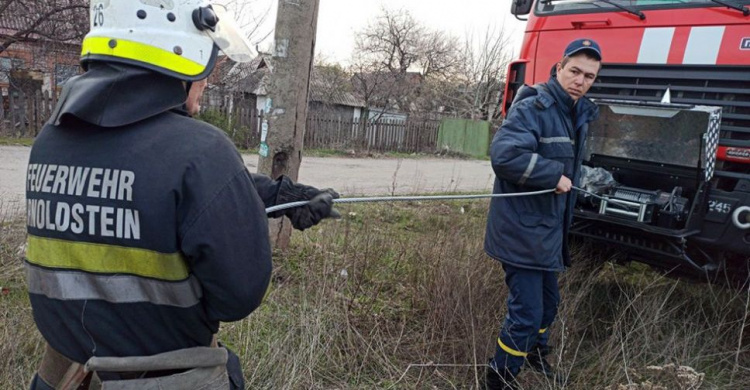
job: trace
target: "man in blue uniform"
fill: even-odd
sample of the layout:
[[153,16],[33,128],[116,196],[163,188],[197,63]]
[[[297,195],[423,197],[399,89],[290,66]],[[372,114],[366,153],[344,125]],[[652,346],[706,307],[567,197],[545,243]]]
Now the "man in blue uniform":
[[487,389],[515,389],[514,380],[524,363],[554,378],[554,374],[546,359],[548,330],[556,315],[559,299],[557,273],[564,270],[570,262],[566,236],[572,217],[574,196],[569,192],[578,179],[588,124],[598,116],[598,107],[585,97],[600,69],[602,56],[599,44],[589,39],[579,39],[570,43],[565,50],[561,61],[556,65],[548,82],[520,90],[503,124],[495,136],[491,145],[492,167],[497,177],[494,186],[494,193],[512,193],[555,188],[555,193],[526,197],[494,198],[491,203],[485,241],[485,252],[502,263],[509,292],[507,303],[508,313],[497,340],[496,353],[487,372]]
[[[266,207],[298,200],[312,200],[308,206],[282,211],[271,217],[289,216],[295,229],[305,229],[336,213],[332,206],[336,193],[298,184],[285,177],[276,180],[248,172],[232,142],[217,128],[191,118],[183,108],[195,113],[202,81],[211,73],[220,50],[239,62],[252,58],[246,40],[235,30],[226,11],[206,0],[134,1],[91,0],[91,30],[83,41],[82,64],[87,72],[69,81],[52,116],[33,145],[27,173],[28,246],[26,262],[28,285],[35,323],[49,345],[31,389],[56,389],[92,357],[135,357],[213,345],[220,322],[242,320],[258,307],[268,287],[272,267]],[[231,388],[244,389],[238,358],[230,354],[224,383]],[[170,371],[130,373],[106,373],[101,380],[170,376]]]

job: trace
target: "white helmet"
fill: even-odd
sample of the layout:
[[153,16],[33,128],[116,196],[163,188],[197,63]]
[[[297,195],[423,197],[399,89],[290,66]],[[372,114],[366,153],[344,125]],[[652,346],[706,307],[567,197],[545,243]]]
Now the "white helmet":
[[122,62],[148,68],[187,81],[199,80],[207,77],[213,69],[219,49],[236,62],[246,62],[252,60],[253,55],[250,43],[237,27],[233,16],[221,5],[213,4],[208,0],[91,0],[90,5],[91,14],[90,31],[83,40],[81,59],[82,64],[85,68],[88,62],[94,60]]

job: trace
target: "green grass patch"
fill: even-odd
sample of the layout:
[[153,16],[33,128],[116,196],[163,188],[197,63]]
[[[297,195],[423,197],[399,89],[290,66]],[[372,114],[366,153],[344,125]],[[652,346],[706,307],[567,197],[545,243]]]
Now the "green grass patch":
[[423,152],[417,153],[413,152],[409,153],[405,152],[385,152],[361,150],[317,149],[305,149],[302,154],[306,157],[337,157],[360,158],[379,158],[402,159],[422,159],[449,158],[469,160],[479,160],[490,161],[488,156],[480,158],[454,152]]
[[33,142],[34,142],[34,138],[26,138],[6,137],[0,137],[0,145],[5,146],[32,146]]

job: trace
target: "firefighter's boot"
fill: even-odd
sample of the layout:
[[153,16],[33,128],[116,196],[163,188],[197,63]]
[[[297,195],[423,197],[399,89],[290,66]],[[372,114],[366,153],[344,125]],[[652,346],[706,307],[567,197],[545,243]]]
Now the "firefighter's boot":
[[538,344],[527,354],[525,362],[525,366],[546,376],[550,381],[554,381],[558,384],[563,384],[564,380],[556,371],[552,365],[548,361],[546,357],[550,354],[550,347]]
[[486,368],[485,380],[483,390],[516,390],[519,388],[516,386],[515,375],[507,369],[496,369],[492,359],[491,358]]

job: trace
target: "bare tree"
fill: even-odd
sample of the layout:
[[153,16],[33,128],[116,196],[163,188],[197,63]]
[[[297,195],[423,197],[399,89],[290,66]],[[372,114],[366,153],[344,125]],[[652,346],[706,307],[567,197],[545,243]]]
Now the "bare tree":
[[489,26],[485,29],[484,34],[478,37],[471,33],[465,40],[461,54],[461,60],[452,80],[441,83],[435,92],[444,105],[444,109],[453,113],[457,116],[473,119],[479,119],[493,121],[499,120],[500,112],[498,108],[504,87],[505,74],[511,53],[509,38],[501,28]]
[[375,107],[381,108],[379,114],[372,119],[377,120],[387,111],[392,109],[396,104],[394,97],[397,96],[397,91],[400,85],[399,83],[403,76],[383,69],[379,63],[366,61],[360,56],[355,55],[354,60],[349,69],[352,75],[351,81],[354,90],[359,97],[364,101],[365,107],[362,114],[363,122],[370,119],[370,108]]
[[461,46],[457,37],[448,34],[442,31],[431,31],[422,40],[422,48],[420,57],[418,61],[420,71],[425,78],[441,78],[443,79],[451,77],[461,65],[462,60],[460,51]]
[[316,56],[311,78],[311,86],[310,101],[325,106],[342,102],[350,97],[352,92],[352,77],[347,70],[340,65],[335,63],[328,62],[322,57]]
[[364,60],[377,65],[383,70],[395,73],[405,73],[419,60],[423,46],[423,37],[425,28],[413,18],[409,12],[404,10],[392,11],[382,7],[381,13],[373,24],[368,25],[364,30],[357,34],[355,50]]
[[6,50],[15,43],[43,40],[51,42],[69,42],[74,41],[79,42],[88,30],[89,24],[88,1],[84,0],[48,0],[44,1],[32,0],[3,0],[0,4],[0,39],[2,43],[0,47],[0,54]]
[[425,104],[420,102],[421,87],[431,78],[445,78],[450,75],[459,63],[459,49],[458,40],[443,32],[429,29],[413,18],[409,12],[404,10],[394,11],[383,8],[375,21],[357,34],[356,43],[350,70],[355,91],[362,97],[369,107],[378,107],[380,112],[376,119],[386,111],[396,108],[401,111],[412,112]]
[[267,39],[273,33],[273,29],[269,28],[263,29],[269,17],[273,3],[268,3],[267,7],[258,7],[259,2],[252,0],[217,0],[216,2],[225,6],[229,11],[233,12],[237,21],[239,26],[245,34],[249,41],[257,46],[261,42]]

